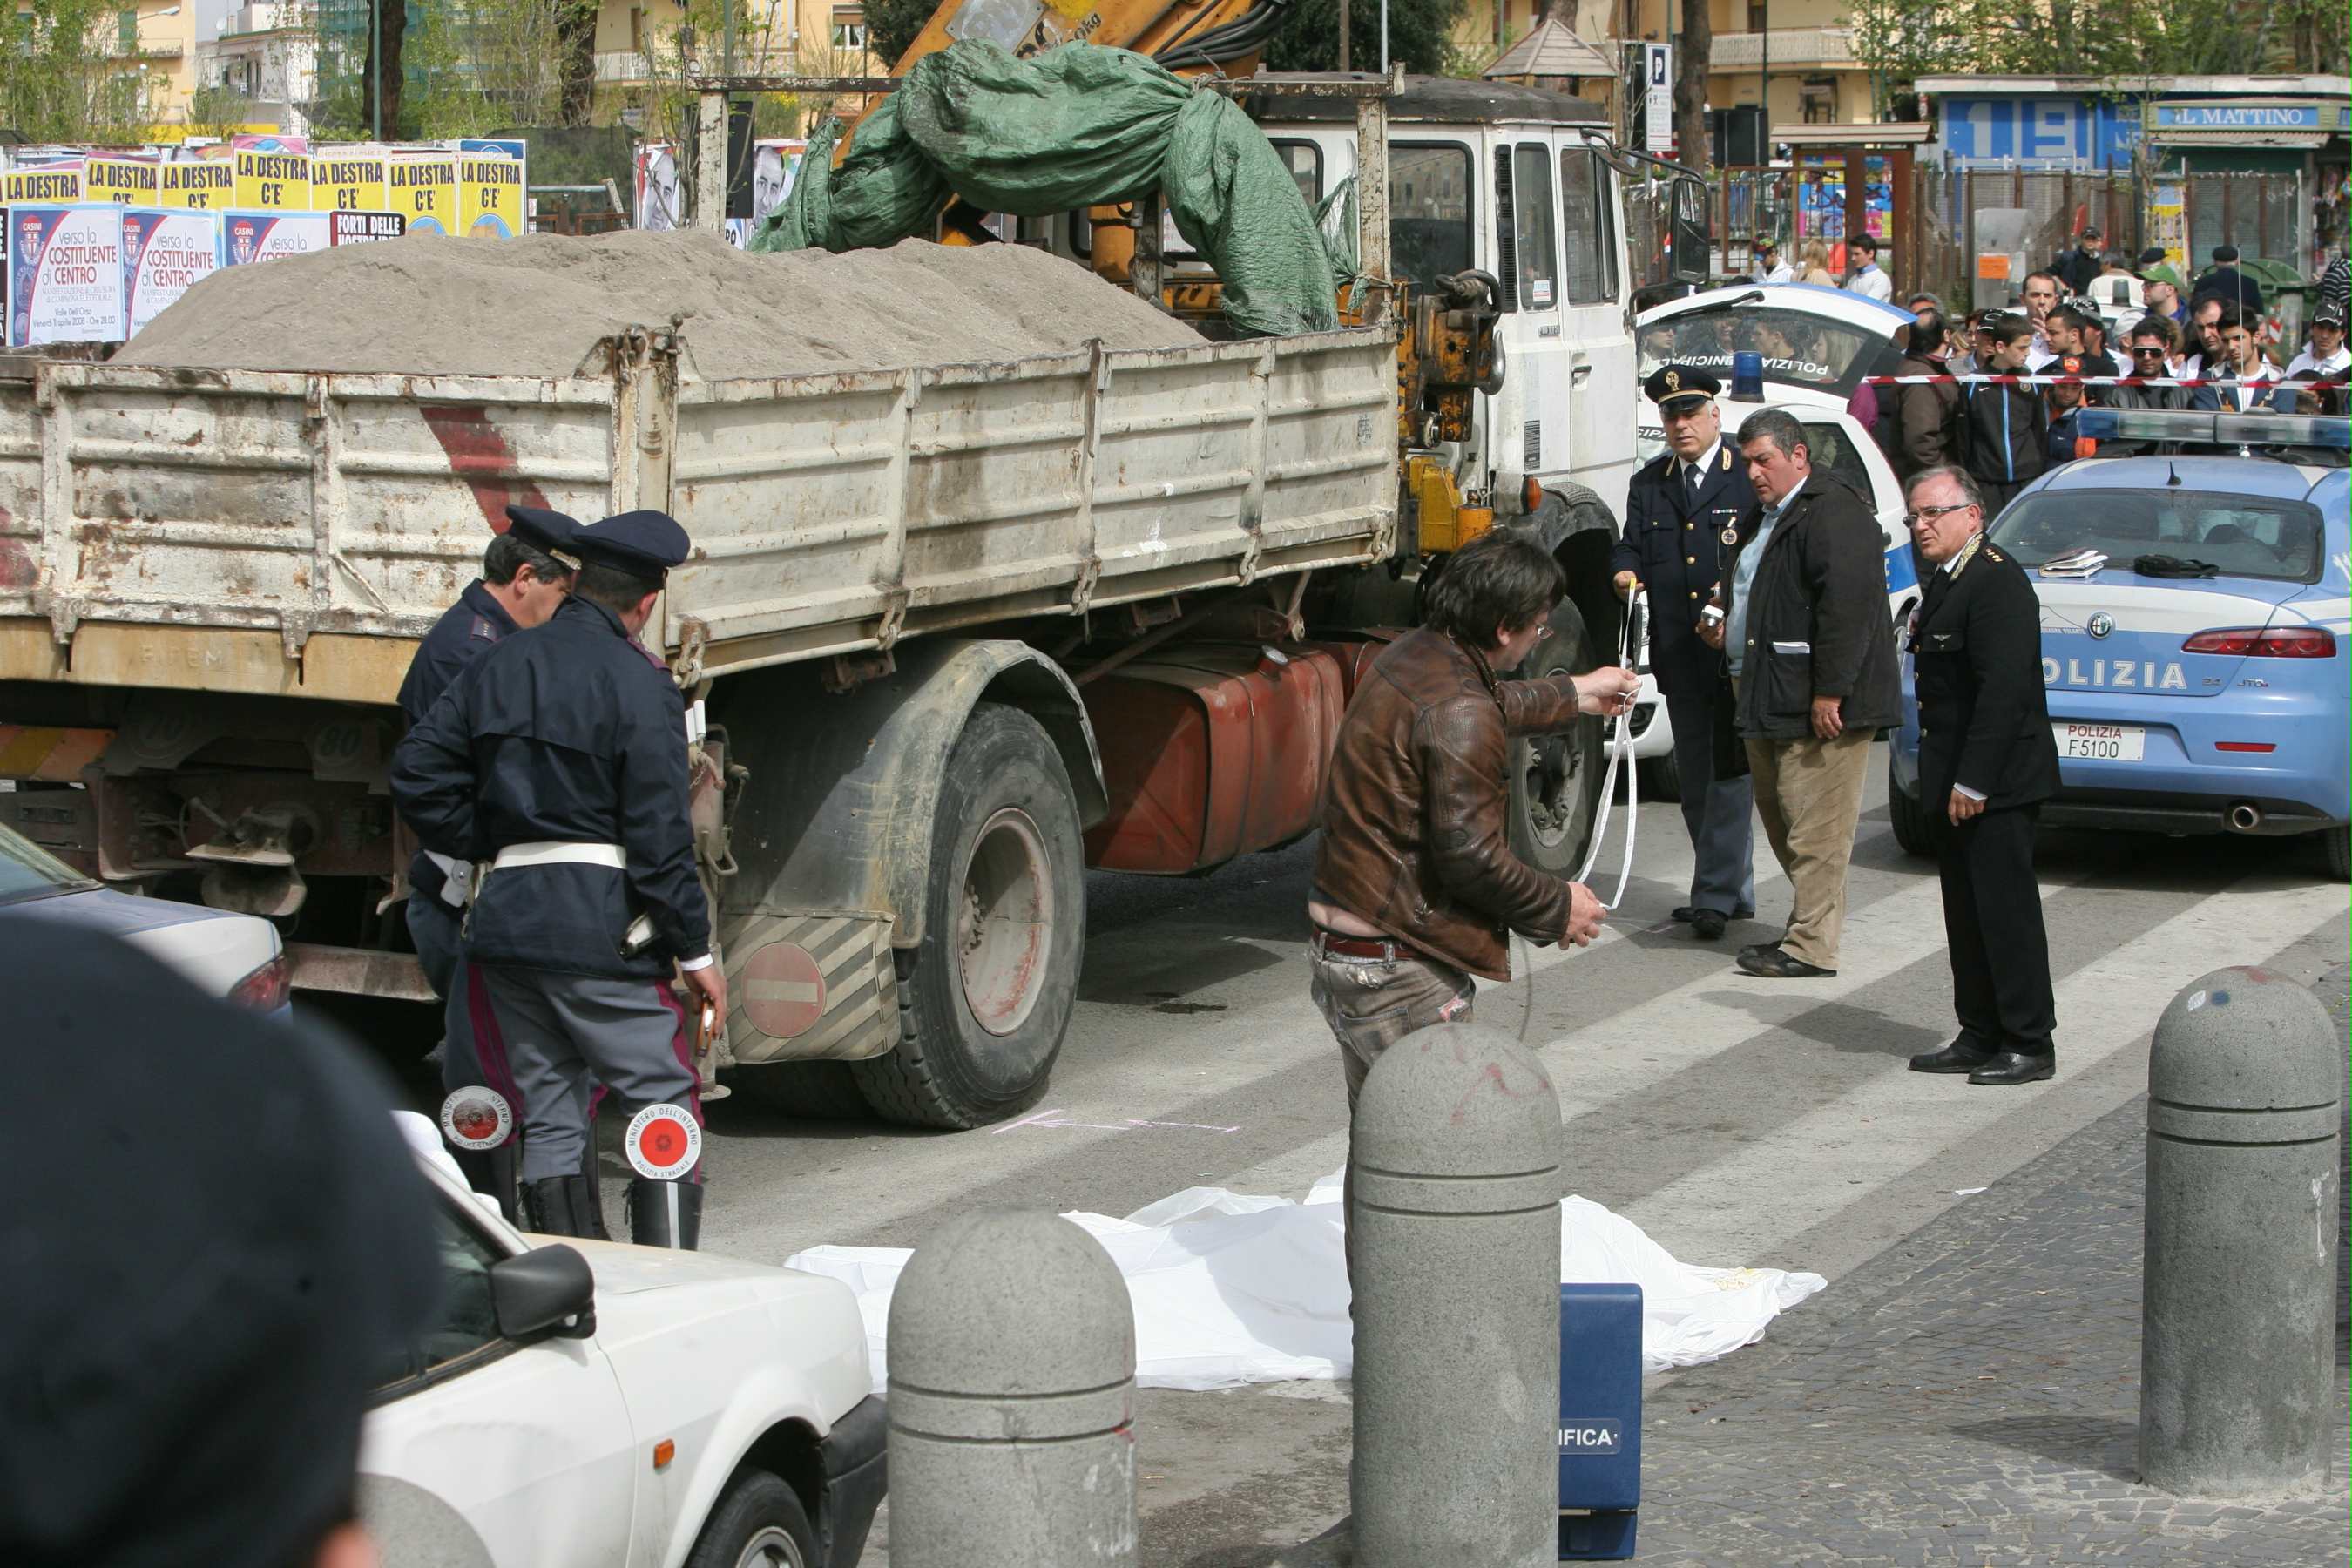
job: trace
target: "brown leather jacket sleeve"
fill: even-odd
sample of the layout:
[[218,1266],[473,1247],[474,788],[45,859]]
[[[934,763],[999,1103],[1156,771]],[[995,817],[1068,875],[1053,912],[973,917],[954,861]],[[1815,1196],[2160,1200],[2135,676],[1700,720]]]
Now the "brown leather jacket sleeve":
[[[1508,797],[1504,781],[1507,741],[1494,707],[1478,699],[1465,697],[1441,701],[1425,710],[1416,729],[1415,742],[1424,789],[1423,800],[1430,868],[1449,896],[1512,929],[1548,942],[1558,942],[1566,931],[1570,902],[1567,883],[1527,865],[1511,851],[1505,826]],[[1511,686],[1544,687],[1548,682],[1512,682]]]
[[1496,682],[1496,697],[1502,710],[1506,735],[1512,738],[1559,731],[1571,726],[1579,717],[1578,696],[1570,677],[1563,673],[1533,679],[1504,680]]

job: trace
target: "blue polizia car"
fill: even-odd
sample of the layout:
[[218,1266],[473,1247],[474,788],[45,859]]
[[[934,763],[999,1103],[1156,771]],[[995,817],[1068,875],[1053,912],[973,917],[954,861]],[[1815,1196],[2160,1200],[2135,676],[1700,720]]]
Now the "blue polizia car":
[[[2095,457],[2060,466],[2017,496],[1988,531],[2031,571],[2042,605],[2042,672],[2061,755],[2062,794],[2043,809],[2044,824],[2195,834],[2310,835],[2328,876],[2347,876],[2347,712],[2352,710],[2352,648],[2347,648],[2347,595],[2352,595],[2352,527],[2347,527],[2347,420],[2272,416],[2087,410],[2084,428],[2141,437],[2202,420],[2203,441],[2182,443],[2183,456]],[[1937,820],[1917,798],[1917,722],[1906,658],[1906,722],[1890,751],[1890,802],[1897,838],[1907,851],[1932,853]],[[2107,558],[2095,571],[2064,558],[2085,549]],[[2307,447],[2226,445],[2291,435]]]

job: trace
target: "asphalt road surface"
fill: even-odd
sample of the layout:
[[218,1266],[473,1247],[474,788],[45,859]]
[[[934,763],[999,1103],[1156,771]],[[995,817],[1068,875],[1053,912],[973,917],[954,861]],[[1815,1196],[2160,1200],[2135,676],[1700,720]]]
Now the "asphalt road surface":
[[[2037,859],[2057,986],[2059,1075],[2053,1083],[1995,1090],[1906,1072],[1904,1059],[1952,1034],[1938,889],[1931,864],[1906,857],[1893,841],[1876,769],[1855,850],[1841,973],[1812,982],[1750,978],[1731,963],[1738,946],[1777,935],[1777,926],[1737,923],[1722,942],[1702,943],[1667,916],[1684,899],[1691,858],[1675,805],[1642,805],[1633,879],[1600,942],[1583,951],[1536,950],[1518,979],[1480,988],[1476,1018],[1538,1048],[1562,1095],[1572,1190],[1619,1211],[1685,1262],[1809,1268],[1832,1281],[1800,1314],[1836,1300],[1841,1279],[2144,1091],[2149,1032],[2166,1001],[2190,978],[2228,963],[2263,963],[2310,983],[2347,951],[2347,889],[2320,879],[2300,841],[2045,833]],[[958,1135],[784,1119],[732,1099],[711,1108],[704,1248],[772,1264],[816,1243],[911,1246],[946,1215],[982,1204],[1121,1215],[1197,1184],[1296,1196],[1344,1161],[1343,1090],[1333,1042],[1307,997],[1302,934],[1312,840],[1192,880],[1092,875],[1082,995],[1047,1098],[1014,1123]],[[1313,1537],[1346,1513],[1346,1389],[1299,1384],[1203,1395],[1146,1392],[1139,1436],[1146,1563],[1198,1565],[1271,1562],[1271,1549]],[[1787,890],[1758,831],[1758,906],[1768,921],[1783,915]],[[618,1215],[625,1169],[606,1129],[606,1212]],[[887,1528],[866,1562],[887,1563]]]

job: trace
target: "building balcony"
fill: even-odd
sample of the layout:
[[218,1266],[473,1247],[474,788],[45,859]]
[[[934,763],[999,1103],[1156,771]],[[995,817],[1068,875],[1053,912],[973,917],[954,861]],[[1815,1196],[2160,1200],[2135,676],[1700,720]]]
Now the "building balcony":
[[599,85],[611,86],[643,85],[650,79],[650,66],[646,55],[636,51],[600,51],[594,55],[594,79]]
[[[1769,30],[1769,59],[1773,69],[1815,68],[1862,68],[1853,53],[1851,29],[1840,27],[1778,28]],[[1709,63],[1710,73],[1760,70],[1764,63],[1767,34],[1752,32],[1721,32],[1714,35]]]

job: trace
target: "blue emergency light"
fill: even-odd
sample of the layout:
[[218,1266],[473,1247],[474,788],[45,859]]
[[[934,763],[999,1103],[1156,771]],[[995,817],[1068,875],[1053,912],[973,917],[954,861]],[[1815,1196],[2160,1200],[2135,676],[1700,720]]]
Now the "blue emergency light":
[[1643,1293],[1638,1284],[1561,1284],[1560,1290],[1560,1399],[1559,1421],[1559,1561],[1629,1559],[1634,1552],[1641,1473]]
[[1763,402],[1763,357],[1759,351],[1736,351],[1732,356],[1732,384],[1730,395],[1733,400],[1758,403]]

